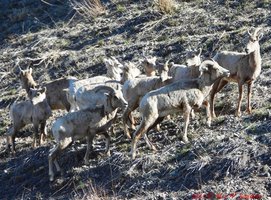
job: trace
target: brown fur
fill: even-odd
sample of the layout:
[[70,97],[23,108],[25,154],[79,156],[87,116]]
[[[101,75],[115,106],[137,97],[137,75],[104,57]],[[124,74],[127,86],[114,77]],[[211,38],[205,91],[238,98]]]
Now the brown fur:
[[238,82],[239,93],[238,106],[237,105],[236,115],[241,117],[241,104],[243,97],[243,84],[247,84],[248,89],[247,98],[247,109],[246,109],[249,114],[251,113],[251,99],[252,87],[254,82],[259,75],[261,71],[261,60],[259,40],[261,39],[261,35],[258,34],[259,28],[257,28],[253,34],[249,34],[249,41],[246,47],[246,53],[230,52],[225,51],[217,54],[214,58],[221,66],[229,70],[231,74],[229,78],[222,78],[215,83],[212,89],[210,96],[210,103],[212,116],[215,117],[214,106],[214,102],[215,94],[221,90],[227,83],[232,82]]

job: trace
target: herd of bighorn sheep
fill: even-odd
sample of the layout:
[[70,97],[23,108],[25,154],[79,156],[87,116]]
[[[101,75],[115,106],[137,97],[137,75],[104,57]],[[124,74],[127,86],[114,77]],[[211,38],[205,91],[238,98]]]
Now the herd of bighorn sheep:
[[[96,134],[103,134],[106,139],[106,153],[109,154],[110,136],[109,132],[118,116],[122,116],[123,130],[127,138],[131,139],[131,156],[133,160],[136,156],[136,146],[139,139],[143,136],[148,146],[154,150],[157,150],[148,138],[147,133],[167,116],[175,113],[182,112],[184,119],[184,126],[181,138],[184,143],[188,142],[187,132],[190,119],[194,115],[193,110],[205,106],[207,118],[207,125],[210,126],[212,118],[216,117],[214,107],[214,96],[229,82],[238,82],[239,94],[236,115],[241,117],[241,104],[243,96],[243,85],[248,84],[247,105],[247,112],[251,114],[251,95],[252,85],[261,72],[261,58],[259,41],[263,35],[257,27],[252,34],[248,30],[249,40],[243,53],[222,51],[217,53],[213,58],[201,61],[201,49],[187,53],[186,66],[167,61],[163,64],[157,62],[155,57],[150,58],[144,57],[141,66],[145,73],[141,72],[133,62],[121,62],[114,57],[103,59],[107,69],[107,74],[103,76],[96,76],[91,78],[80,80],[73,77],[67,77],[55,80],[47,83],[37,84],[32,76],[32,68],[23,69],[19,68],[20,72],[19,77],[22,88],[26,90],[29,100],[13,103],[10,109],[10,115],[12,122],[12,126],[7,133],[7,150],[11,150],[15,155],[15,134],[26,125],[32,123],[34,128],[33,139],[33,148],[42,143],[47,135],[46,122],[52,115],[52,110],[59,109],[68,111],[68,113],[54,121],[51,131],[56,143],[50,151],[48,156],[50,181],[54,181],[54,165],[56,170],[62,172],[57,160],[61,152],[76,140],[86,139],[87,147],[84,159],[85,164],[89,164],[89,153],[92,148],[92,142]],[[133,111],[138,108],[141,117],[141,121],[137,128],[133,115]],[[116,114],[121,111],[122,115]]]

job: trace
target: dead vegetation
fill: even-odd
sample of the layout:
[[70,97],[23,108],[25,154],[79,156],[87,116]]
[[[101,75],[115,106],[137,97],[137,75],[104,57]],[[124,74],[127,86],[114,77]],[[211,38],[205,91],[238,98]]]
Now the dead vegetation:
[[[271,73],[270,62],[270,26],[271,4],[267,1],[176,1],[179,11],[163,15],[153,4],[153,0],[139,1],[118,0],[100,1],[108,13],[94,19],[88,16],[87,20],[73,9],[70,2],[55,0],[45,1],[26,0],[28,1],[5,0],[0,3],[1,38],[0,53],[1,82],[0,87],[0,183],[0,199],[68,199],[183,199],[190,199],[193,194],[210,192],[228,194],[261,194],[265,200],[271,196],[270,172],[271,120],[270,77]],[[25,69],[29,66],[35,70],[34,80],[40,83],[70,75],[82,79],[107,73],[102,60],[107,57],[114,56],[121,61],[131,61],[139,65],[143,54],[158,57],[159,63],[170,59],[175,63],[184,64],[186,48],[202,48],[202,59],[215,53],[217,49],[224,50],[244,51],[247,28],[263,26],[263,37],[261,41],[262,70],[254,85],[252,100],[252,114],[235,118],[234,113],[238,97],[236,84],[228,84],[217,96],[216,112],[218,116],[210,128],[205,126],[205,118],[198,114],[189,127],[189,144],[182,144],[178,135],[185,120],[178,115],[173,116],[171,121],[165,120],[161,127],[161,132],[149,131],[149,138],[157,147],[157,152],[150,151],[143,140],[138,141],[138,150],[143,153],[132,162],[129,156],[131,142],[123,137],[123,129],[119,122],[114,127],[116,134],[112,136],[111,149],[111,157],[104,157],[100,154],[104,149],[104,142],[102,138],[95,138],[94,151],[90,156],[90,165],[83,165],[86,145],[77,143],[77,151],[71,146],[60,159],[66,173],[63,178],[56,174],[56,181],[50,185],[48,175],[48,155],[53,143],[50,139],[47,144],[36,149],[30,149],[32,141],[31,134],[33,130],[28,126],[22,132],[21,137],[16,138],[17,155],[12,157],[4,152],[5,144],[3,137],[10,125],[8,114],[10,105],[17,100],[25,100],[25,94],[21,89],[17,76],[19,72],[18,65]],[[54,119],[65,113],[56,111],[48,121],[49,134]]]
[[176,8],[176,4],[177,5],[175,1],[176,0],[157,0],[156,4],[158,8],[160,11],[161,12],[164,14],[170,14],[174,12]]
[[89,20],[97,17],[106,13],[106,9],[104,5],[102,4],[101,0],[71,0],[71,4],[72,4],[74,10],[80,15]]

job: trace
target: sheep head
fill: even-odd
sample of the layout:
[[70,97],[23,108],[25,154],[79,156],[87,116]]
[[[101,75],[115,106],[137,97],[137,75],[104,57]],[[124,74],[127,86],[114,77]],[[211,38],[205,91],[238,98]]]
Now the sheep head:
[[[121,87],[119,84],[116,90],[111,87],[103,85],[102,86],[98,86],[93,89],[96,92],[102,92],[107,96],[105,104],[107,105],[104,107],[108,107],[110,105],[115,109],[120,107],[124,108],[123,109],[127,107],[128,105],[127,101],[124,99],[123,94],[121,88]],[[107,112],[107,109],[105,109],[105,114],[109,114]]]
[[127,80],[130,80],[136,77],[141,74],[140,70],[131,62],[129,62],[131,61],[127,62],[124,64],[122,77],[121,82],[122,83],[123,83]]
[[148,75],[146,76],[153,75],[151,74],[155,73],[156,67],[156,62],[157,58],[155,57],[148,58],[144,56],[144,58],[143,63],[142,63],[146,74]]
[[29,95],[29,97],[33,104],[34,105],[38,104],[40,102],[44,101],[46,98],[46,87],[39,89],[34,89],[30,88]]
[[200,79],[204,81],[205,82],[204,85],[210,85],[214,83],[215,81],[216,80],[223,77],[229,77],[230,75],[230,71],[222,67],[215,61],[211,59],[212,60],[206,60],[202,62],[199,69],[200,71]]
[[114,57],[112,57],[108,59],[104,59],[104,62],[106,66],[107,70],[107,76],[112,79],[115,80],[120,81],[121,79],[121,74],[123,71],[123,65]]
[[259,45],[259,40],[262,38],[263,34],[264,33],[260,33],[259,35],[259,31],[263,28],[256,28],[254,32],[255,33],[250,33],[249,29],[248,32],[249,36],[249,40],[246,46],[245,50],[247,54],[249,54],[257,50],[259,50],[260,46]]
[[163,82],[171,78],[168,74],[169,70],[169,64],[168,64],[170,60],[166,61],[166,62],[161,69],[160,67],[158,72],[160,75],[160,77],[162,81]]
[[30,88],[35,88],[37,85],[33,78],[32,73],[32,68],[27,68],[26,70],[22,70],[19,66],[20,73],[19,71],[19,78],[23,89],[24,89],[28,92]]
[[201,64],[201,60],[200,55],[201,57],[202,49],[200,48],[196,51],[197,50],[188,51],[186,55],[186,64],[188,67],[195,66],[199,66]]

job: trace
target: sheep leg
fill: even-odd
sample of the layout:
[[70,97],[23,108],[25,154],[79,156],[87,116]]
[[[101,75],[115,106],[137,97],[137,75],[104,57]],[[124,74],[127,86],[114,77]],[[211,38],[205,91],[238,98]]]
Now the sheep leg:
[[63,172],[58,163],[57,158],[58,156],[61,152],[62,151],[70,145],[72,144],[72,138],[66,138],[66,140],[64,141],[58,142],[56,146],[52,149],[50,150],[48,158],[49,168],[49,177],[50,181],[53,181],[54,179],[53,164],[53,162],[58,172],[61,172],[61,177],[63,174]]
[[238,104],[236,114],[237,117],[240,117],[241,115],[241,105],[243,97],[243,84],[239,82],[238,84],[239,94]]
[[[124,132],[126,136],[130,139],[131,139],[131,136],[127,125],[128,123],[129,118],[130,120],[129,116],[131,116],[131,112],[137,108],[138,107],[137,100],[132,100],[134,101],[129,102],[128,106],[125,110],[123,114],[123,120]],[[131,120],[131,126],[135,125],[133,123],[135,122]],[[135,127],[131,127],[133,128]]]
[[[210,105],[208,101],[206,99],[203,103],[203,105],[204,105],[206,109],[207,119],[207,126],[210,127],[211,125],[212,118],[210,110]],[[193,110],[192,108],[191,113]]]
[[215,82],[213,85],[212,89],[210,93],[210,102],[211,116],[212,118],[216,118],[216,115],[214,109],[214,104],[215,94],[219,92],[228,82],[229,81],[221,79],[216,81]]
[[184,113],[184,121],[185,119],[184,127],[184,131],[183,135],[181,135],[182,140],[184,143],[188,143],[189,142],[187,136],[187,131],[189,122],[190,114],[191,110],[192,110],[191,106],[187,105],[185,108]]
[[[53,149],[51,149],[48,157],[49,169],[49,177],[50,181],[53,181],[54,179],[53,164],[54,161],[54,164],[57,156],[57,152],[60,150],[59,145],[61,144],[57,144]],[[59,164],[55,165],[59,167],[55,167],[58,169],[60,169],[59,165],[57,165]]]
[[109,150],[110,142],[111,139],[109,134],[106,132],[103,133],[106,139],[106,144],[105,153],[108,157],[109,156],[111,155]]
[[146,133],[145,135],[144,133],[144,138],[146,142],[150,149],[154,150],[152,151],[157,151],[156,147],[155,147],[151,141],[149,139],[147,135],[148,132],[152,129],[158,126],[156,125],[159,124],[163,121],[164,117],[159,117],[155,122],[154,124],[149,127]]
[[149,127],[154,123],[157,118],[153,117],[154,118],[150,119],[147,120],[143,118],[139,126],[135,132],[134,131],[133,138],[131,146],[131,158],[134,159],[135,159],[136,154],[135,150],[136,152],[136,146],[138,141],[142,136],[142,135],[146,133]]
[[85,165],[89,165],[89,155],[90,151],[94,150],[93,149],[93,141],[95,134],[96,133],[89,133],[88,137],[87,135],[86,137],[87,143],[87,147],[86,152],[84,157],[84,161]]
[[54,161],[55,166],[57,170],[57,172],[60,172],[62,177],[63,175],[63,171],[62,171],[58,162],[56,158]]
[[11,150],[13,155],[15,155],[15,138],[16,132],[20,129],[16,127],[11,127],[8,132],[7,135],[7,142],[6,149],[9,150],[10,150],[10,146],[11,146]]
[[36,139],[38,138],[39,124],[38,123],[34,123],[33,139],[33,142],[32,147],[35,148],[37,147],[37,140],[39,144],[39,140]]
[[248,114],[251,114],[252,109],[251,108],[251,96],[252,90],[253,82],[249,82],[251,83],[248,83],[247,92],[247,109],[246,110]]
[[40,140],[40,144],[43,144],[45,141],[48,134],[47,135],[46,122],[42,122],[40,125],[40,134],[41,132]]

